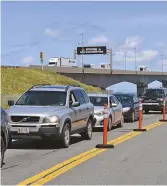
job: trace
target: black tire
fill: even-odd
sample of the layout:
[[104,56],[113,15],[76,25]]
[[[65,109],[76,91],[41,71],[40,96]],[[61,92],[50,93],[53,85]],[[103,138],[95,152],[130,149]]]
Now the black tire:
[[84,131],[81,135],[83,138],[83,139],[87,140],[91,140],[92,138],[92,133],[93,129],[92,124],[93,121],[90,119],[89,119],[85,129],[85,133]]
[[70,144],[70,124],[69,123],[65,123],[65,124],[62,131],[62,140],[61,141],[63,149],[64,148],[68,148]]
[[110,116],[108,119],[108,125],[107,130],[110,131],[111,131],[113,126],[112,125],[112,118]]
[[2,167],[4,160],[5,150],[6,150],[5,146],[5,142],[2,136],[1,137],[1,167]]
[[12,143],[12,139],[10,135],[8,144],[7,148],[10,148]]
[[131,119],[130,120],[131,122],[135,122],[135,113],[136,112],[132,111]]
[[124,127],[123,126],[124,121],[124,117],[123,114],[120,122],[117,126],[120,128]]
[[146,109],[144,110],[145,114],[148,114],[150,112],[148,111],[150,110]]

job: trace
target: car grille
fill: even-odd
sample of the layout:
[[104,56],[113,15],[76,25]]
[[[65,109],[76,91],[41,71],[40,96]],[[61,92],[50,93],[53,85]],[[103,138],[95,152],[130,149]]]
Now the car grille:
[[145,98],[144,102],[147,103],[156,103],[158,101],[156,100],[152,100],[150,99],[146,100]]
[[11,120],[12,122],[21,123],[38,123],[40,119],[40,117],[36,116],[11,116]]

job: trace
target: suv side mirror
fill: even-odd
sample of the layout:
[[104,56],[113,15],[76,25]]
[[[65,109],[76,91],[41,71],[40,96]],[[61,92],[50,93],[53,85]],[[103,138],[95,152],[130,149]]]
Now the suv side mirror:
[[80,104],[79,102],[75,102],[74,103],[73,102],[71,106],[73,107],[77,107],[81,105]]
[[14,101],[12,100],[8,100],[8,104],[9,106],[13,106],[14,105]]

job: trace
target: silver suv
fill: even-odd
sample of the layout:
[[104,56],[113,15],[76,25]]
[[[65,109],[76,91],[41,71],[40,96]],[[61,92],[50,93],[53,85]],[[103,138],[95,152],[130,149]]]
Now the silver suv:
[[92,127],[94,115],[94,107],[86,93],[82,88],[71,86],[42,85],[35,85],[28,90],[20,97],[15,104],[14,101],[8,101],[8,105],[11,106],[7,112],[9,116],[9,121],[11,132],[11,139],[36,138],[44,139],[48,138],[53,138],[61,141],[63,147],[68,147],[70,143],[70,135],[77,133],[81,134],[85,139],[90,140],[92,137]]

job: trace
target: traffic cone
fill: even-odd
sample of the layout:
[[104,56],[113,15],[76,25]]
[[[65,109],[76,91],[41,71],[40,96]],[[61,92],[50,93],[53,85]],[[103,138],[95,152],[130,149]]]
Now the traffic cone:
[[167,121],[166,116],[166,101],[164,97],[163,100],[163,119],[158,120],[160,121],[165,122]]
[[142,104],[142,100],[140,99],[139,99],[139,118],[138,129],[134,129],[133,131],[147,131],[147,130],[142,128],[143,112]]
[[98,144],[97,143],[96,148],[114,148],[114,145],[110,144],[107,144],[107,134],[108,120],[108,105],[106,104],[104,104],[104,117],[103,132],[103,144]]

